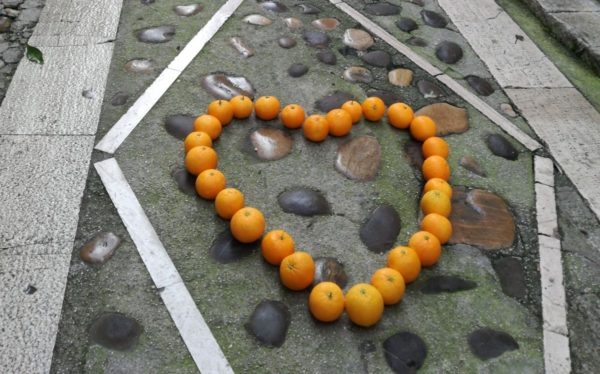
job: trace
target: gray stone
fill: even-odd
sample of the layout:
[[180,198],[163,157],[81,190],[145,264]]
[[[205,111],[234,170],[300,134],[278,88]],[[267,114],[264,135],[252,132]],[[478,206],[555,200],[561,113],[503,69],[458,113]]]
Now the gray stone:
[[325,197],[321,192],[312,189],[300,187],[295,187],[295,188],[282,192],[278,197],[278,203],[284,212],[296,214],[302,216],[327,215],[331,214],[331,208],[329,203]]
[[4,7],[9,8],[18,8],[18,6],[24,1],[22,0],[3,0],[3,3]]
[[501,103],[500,105],[500,109],[503,113],[512,118],[516,118],[518,115],[515,111],[512,105],[508,103]]
[[328,65],[336,65],[337,61],[337,57],[334,52],[328,49],[317,52],[316,54],[318,61]]
[[311,4],[307,3],[301,3],[296,5],[298,7],[300,7],[303,14],[319,14],[321,11],[321,9]]
[[409,33],[414,30],[418,28],[418,24],[413,19],[405,17],[403,17],[396,21],[396,26],[401,30]]
[[11,29],[10,28],[12,23],[12,21],[10,18],[2,16],[0,16],[0,33],[2,33],[6,32]]
[[401,228],[401,220],[399,214],[392,205],[381,205],[375,209],[361,226],[359,234],[362,241],[369,250],[378,253],[383,253],[391,249],[394,245]]
[[92,323],[89,334],[92,341],[109,349],[122,351],[132,349],[137,344],[139,337],[143,331],[143,327],[135,320],[129,317],[119,313],[105,313]]
[[526,285],[524,276],[523,267],[520,260],[515,257],[506,257],[493,261],[493,266],[500,280],[503,292],[507,295],[512,297],[521,298],[526,295]]
[[9,17],[13,19],[15,19],[19,16],[20,12],[20,11],[16,9],[6,8],[4,10],[4,14]]
[[462,48],[456,43],[451,41],[443,41],[437,45],[435,53],[437,58],[443,62],[450,64],[454,64],[462,58],[463,54]]
[[291,314],[288,307],[280,301],[268,300],[262,300],[256,307],[245,326],[250,333],[255,336],[258,341],[264,345],[278,347],[282,346],[285,341],[286,335],[291,322]]
[[515,147],[503,136],[499,134],[489,134],[486,139],[486,144],[493,154],[504,158],[510,160],[517,160],[519,153]]
[[444,95],[444,93],[441,88],[437,85],[427,80],[419,80],[417,83],[417,87],[424,98],[436,98]]
[[309,68],[305,64],[299,63],[293,63],[288,69],[288,75],[295,78],[300,77],[304,75],[308,72]]
[[303,38],[309,45],[314,46],[325,46],[329,43],[330,39],[328,35],[320,31],[312,31],[308,30],[310,31],[304,31],[303,34]]
[[370,65],[378,67],[387,67],[391,62],[391,56],[387,52],[379,50],[375,50],[366,53],[360,57],[361,59]]
[[468,337],[468,343],[473,353],[478,357],[484,360],[486,360],[497,357],[503,354],[504,352],[512,350],[519,349],[519,345],[513,337],[505,332],[495,330],[488,328],[482,328],[472,332]]
[[415,37],[411,37],[405,41],[409,44],[409,45],[421,47],[426,47],[428,44],[428,42],[424,39],[423,38],[414,36]]
[[6,63],[10,64],[19,62],[23,56],[24,52],[24,49],[20,47],[13,47],[8,49],[2,54],[2,58]]
[[41,8],[29,8],[25,9],[22,9],[18,19],[23,22],[37,22],[40,16],[41,10]]
[[469,155],[465,155],[459,160],[459,165],[479,176],[485,177],[488,175],[487,174],[480,164],[473,156]]
[[429,10],[425,10],[425,9],[421,11],[421,15],[423,20],[426,25],[436,28],[443,28],[447,25],[448,21],[440,14],[436,12]]
[[243,38],[235,36],[237,37],[234,37],[230,38],[230,43],[234,48],[237,52],[245,58],[248,58],[254,55],[254,49],[251,47],[249,45]]
[[363,10],[367,13],[372,15],[379,16],[384,16],[395,15],[400,13],[401,7],[387,2],[380,2],[378,3],[368,4],[364,6]]
[[491,95],[494,91],[494,89],[490,83],[486,80],[480,77],[474,75],[470,75],[465,78],[468,83],[475,92],[482,96],[487,96]]
[[273,1],[265,1],[267,2],[262,2],[261,5],[265,10],[270,11],[276,13],[282,13],[288,11],[288,7],[283,4],[279,2]]
[[0,54],[7,50],[9,47],[9,43],[7,42],[0,42]]

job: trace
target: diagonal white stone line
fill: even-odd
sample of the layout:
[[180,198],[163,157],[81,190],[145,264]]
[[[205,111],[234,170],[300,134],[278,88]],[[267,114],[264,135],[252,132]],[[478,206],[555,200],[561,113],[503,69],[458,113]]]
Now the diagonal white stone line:
[[136,101],[129,109],[115,124],[100,141],[94,148],[107,153],[113,154],[127,137],[170,87],[189,64],[221,27],[239,6],[244,0],[229,0],[217,11],[205,25],[190,41],[165,69],[161,73],[157,78]]
[[122,172],[114,157],[94,164],[104,186],[107,191],[157,288],[161,289],[160,294],[168,310],[199,370],[203,373],[233,373],[232,369],[193,300],[158,236]]

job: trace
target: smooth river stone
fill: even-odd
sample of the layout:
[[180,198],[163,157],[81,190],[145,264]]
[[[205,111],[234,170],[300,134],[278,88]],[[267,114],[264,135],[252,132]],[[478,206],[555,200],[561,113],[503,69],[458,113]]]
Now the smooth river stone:
[[519,349],[519,345],[513,337],[507,333],[502,331],[494,330],[490,328],[483,328],[474,331],[467,336],[468,344],[473,354],[483,360],[486,360],[497,357],[503,354],[504,352]]
[[289,67],[287,71],[289,76],[296,78],[300,77],[304,75],[308,72],[309,68],[305,65],[301,63],[294,63]]
[[388,72],[388,79],[390,83],[396,86],[402,87],[406,87],[411,85],[413,77],[413,71],[409,69],[398,68]]
[[238,260],[253,254],[260,246],[259,242],[249,243],[242,243],[236,240],[231,234],[229,228],[218,235],[213,242],[209,250],[210,256],[218,262],[221,263],[230,263]]
[[165,121],[165,130],[172,136],[180,140],[184,140],[186,136],[194,130],[194,122],[197,117],[196,116],[182,115],[172,115],[167,117]]
[[334,52],[328,49],[324,49],[326,50],[320,50],[316,55],[317,59],[321,62],[328,65],[336,65],[337,61],[337,58]]
[[343,289],[347,284],[348,278],[344,268],[344,265],[335,258],[327,257],[318,257],[314,259],[315,263],[315,276],[313,282],[313,286],[321,282],[328,281],[333,282],[337,284]]
[[422,286],[421,291],[423,293],[428,294],[451,293],[460,291],[464,291],[473,289],[477,287],[477,283],[459,277],[451,276],[445,276],[433,276],[426,280],[424,285]]
[[295,29],[301,28],[303,24],[301,20],[297,18],[291,17],[289,17],[284,19],[284,22],[288,28]]
[[469,129],[468,113],[466,109],[453,106],[453,105],[445,103],[434,103],[421,108],[415,112],[414,116],[423,115],[431,117],[437,125],[437,135],[442,136],[455,133],[462,133]]
[[173,10],[177,15],[187,17],[192,16],[197,14],[203,10],[203,5],[199,4],[190,4],[188,5],[178,5],[173,7]]
[[281,347],[285,341],[286,335],[291,322],[291,314],[287,306],[282,302],[274,300],[263,300],[257,305],[245,326],[248,331],[261,343],[268,346]]
[[519,258],[515,257],[505,257],[493,261],[493,267],[500,280],[501,287],[504,293],[509,296],[519,298],[525,297],[527,286],[525,280],[523,267]]
[[317,100],[315,103],[315,108],[320,111],[326,113],[333,109],[341,107],[346,101],[351,100],[355,100],[351,94],[341,91],[337,91]]
[[503,136],[499,134],[489,134],[486,139],[486,144],[493,154],[497,156],[502,157],[509,160],[517,160],[519,153],[515,147]]
[[89,333],[90,340],[108,349],[122,351],[131,349],[137,344],[139,337],[143,331],[143,327],[135,320],[125,315],[118,313],[105,313],[93,322],[90,328]]
[[365,135],[361,135],[350,140],[341,146],[338,150],[335,165],[336,169],[349,179],[362,181],[366,181],[374,179],[378,172],[381,159],[381,147],[376,137]]
[[272,20],[264,16],[257,14],[252,14],[243,18],[243,22],[245,22],[253,25],[262,26],[266,26],[271,24]]
[[374,44],[374,40],[371,35],[367,32],[363,30],[359,29],[350,28],[345,31],[343,37],[343,43],[347,46],[355,49],[361,51],[366,50]]
[[427,348],[424,342],[418,335],[408,332],[401,332],[393,335],[386,339],[383,343],[384,356],[387,363],[394,373],[409,374],[415,373],[420,369],[424,362],[427,355]]
[[368,52],[361,56],[361,59],[370,65],[377,67],[387,67],[391,62],[391,58],[390,54],[384,51],[378,50]]
[[382,253],[387,251],[393,247],[401,228],[401,219],[395,208],[389,205],[381,205],[374,210],[368,218],[362,225],[359,232],[361,239],[368,249],[377,253]]
[[322,19],[313,20],[311,24],[315,27],[321,30],[326,31],[335,29],[339,24],[338,20],[334,18],[320,18]]
[[319,31],[312,31],[308,30],[310,31],[304,31],[303,34],[303,38],[309,45],[317,47],[323,47],[327,45],[329,43],[330,39],[328,35],[323,32]]
[[349,82],[358,83],[369,83],[373,81],[373,76],[368,68],[353,66],[346,69],[343,73],[343,78]]
[[424,9],[424,10],[421,11],[421,16],[425,24],[432,27],[437,28],[445,28],[448,22],[445,17],[444,17],[440,14],[434,11]]
[[469,155],[463,155],[459,161],[459,165],[475,174],[480,176],[483,177],[487,177],[487,174],[480,164],[473,156]]
[[300,187],[296,187],[296,188],[282,192],[278,197],[278,203],[284,212],[303,216],[326,215],[331,214],[331,210],[329,202],[326,199],[321,192],[312,189]]
[[489,96],[494,92],[494,88],[492,86],[487,80],[474,75],[470,75],[465,78],[468,83],[475,92],[482,96]]
[[450,64],[454,64],[460,60],[463,56],[463,52],[461,47],[457,44],[453,42],[449,41],[443,41],[437,45],[435,53],[437,58],[441,61]]
[[170,41],[174,37],[175,33],[175,26],[166,25],[164,26],[153,27],[142,29],[137,32],[137,39],[142,42],[155,44],[156,43],[164,43]]
[[402,31],[409,33],[414,30],[418,28],[418,24],[413,19],[405,17],[402,17],[395,23],[398,28]]
[[243,57],[248,58],[254,55],[254,49],[249,46],[247,42],[240,37],[235,36],[237,37],[234,37],[230,38],[230,43],[238,53],[242,55]]
[[260,159],[269,161],[281,159],[291,152],[293,144],[293,138],[281,130],[268,127],[262,127],[250,133],[250,140],[256,155]]
[[282,37],[278,39],[278,44],[281,48],[288,49],[295,47],[297,43],[295,39],[291,37]]
[[279,2],[273,1],[265,1],[267,2],[262,2],[261,5],[265,10],[270,11],[276,13],[282,13],[288,11],[288,7],[283,4]]
[[368,4],[364,6],[363,10],[368,14],[379,16],[383,16],[396,15],[400,13],[402,7],[386,2],[380,2],[378,3]]
[[101,232],[95,236],[82,247],[79,254],[81,259],[85,262],[95,264],[104,264],[111,258],[121,242],[121,240],[118,236],[111,232]]
[[497,195],[489,191],[478,189],[469,190],[462,186],[453,186],[451,221],[453,228],[453,234],[450,240],[450,244],[465,244],[472,245],[485,250],[498,250],[511,247],[515,239],[516,230],[514,217],[505,201]]
[[425,98],[435,98],[440,97],[444,95],[444,91],[435,84],[427,80],[419,80],[416,84],[419,91],[423,96]]
[[150,73],[154,72],[154,64],[152,60],[146,59],[133,59],[128,61],[125,65],[125,70],[136,73]]
[[244,77],[231,76],[221,73],[215,73],[217,74],[212,74],[202,77],[200,81],[202,87],[209,93],[218,99],[228,100],[237,95],[243,95],[254,99],[255,91],[251,83]]

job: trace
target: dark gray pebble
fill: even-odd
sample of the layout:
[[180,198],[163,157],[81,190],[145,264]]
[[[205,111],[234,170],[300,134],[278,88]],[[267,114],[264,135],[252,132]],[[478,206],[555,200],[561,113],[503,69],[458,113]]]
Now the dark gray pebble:
[[421,16],[425,24],[432,27],[437,28],[445,28],[448,23],[448,22],[445,17],[438,13],[430,10],[425,10],[425,9],[421,11]]
[[326,215],[331,213],[331,209],[329,203],[321,192],[312,189],[301,187],[297,187],[282,193],[278,196],[278,203],[284,212],[291,213],[302,216]]
[[125,315],[118,313],[105,313],[93,322],[90,328],[89,334],[90,340],[108,349],[121,351],[133,348],[136,344],[144,328],[135,320]]
[[361,56],[361,59],[370,65],[378,67],[387,67],[391,62],[391,58],[390,54],[384,51],[378,50],[368,52]]
[[418,28],[418,24],[413,19],[406,17],[402,17],[395,23],[398,28],[402,31],[410,33],[412,31]]
[[489,81],[480,77],[474,75],[470,75],[465,78],[468,83],[475,92],[482,96],[489,96],[494,92],[494,88],[492,86]]
[[442,41],[436,48],[435,54],[438,59],[448,64],[453,64],[459,61],[463,56],[463,52],[461,47],[456,43],[449,41]]
[[389,205],[381,205],[374,210],[362,225],[359,232],[361,240],[367,247],[370,250],[377,253],[382,253],[387,251],[393,247],[401,228],[401,221],[398,213],[395,208]]
[[308,72],[309,68],[305,65],[301,63],[294,63],[289,67],[287,72],[290,76],[295,78],[300,77],[304,75]]
[[486,143],[488,147],[494,155],[510,160],[517,160],[518,156],[518,152],[514,146],[503,136],[499,134],[490,134],[486,139]]
[[285,341],[286,335],[291,322],[291,314],[287,306],[280,301],[270,300],[262,300],[256,307],[245,326],[248,331],[261,343],[268,346],[281,347]]
[[336,65],[337,61],[337,58],[334,52],[328,49],[324,49],[326,50],[320,50],[316,55],[317,59],[321,62],[328,65]]
[[494,330],[490,328],[484,328],[473,331],[468,337],[468,343],[473,354],[481,359],[486,360],[497,357],[508,351],[519,349],[519,345],[513,337],[506,332]]
[[386,339],[383,343],[384,358],[393,372],[405,374],[415,373],[420,369],[424,362],[427,355],[427,348],[424,342],[418,335],[408,332],[401,332],[393,335]]
[[401,7],[387,2],[380,2],[378,3],[368,4],[362,9],[367,13],[373,15],[379,16],[383,16],[396,15],[400,13]]

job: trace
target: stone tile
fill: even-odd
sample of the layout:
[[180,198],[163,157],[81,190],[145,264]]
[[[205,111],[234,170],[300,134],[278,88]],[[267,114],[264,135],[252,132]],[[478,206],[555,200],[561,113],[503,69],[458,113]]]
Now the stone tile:
[[0,135],[0,186],[0,204],[2,211],[0,218],[0,249],[12,248],[32,244],[60,242],[72,242],[75,236],[81,199],[89,165],[89,160],[94,140],[92,136],[73,137],[57,136],[26,136]]
[[559,374],[567,374],[571,373],[571,362],[569,346],[569,337],[546,330],[544,333],[544,364],[546,373]]
[[545,185],[553,187],[554,185],[554,164],[552,159],[535,155],[534,158],[534,176],[535,182],[544,184]]
[[544,323],[544,329],[567,336],[568,332],[566,318],[566,303],[563,276],[561,252],[561,245],[559,240],[539,234],[540,270],[542,293],[542,311]]
[[557,217],[555,196],[553,187],[538,183],[535,184],[536,204],[538,231],[539,233],[545,235],[555,238],[559,238]]
[[576,11],[587,12],[600,11],[600,5],[597,1],[593,0],[567,0],[569,1],[561,0],[532,0],[539,4],[546,12],[578,12]]

